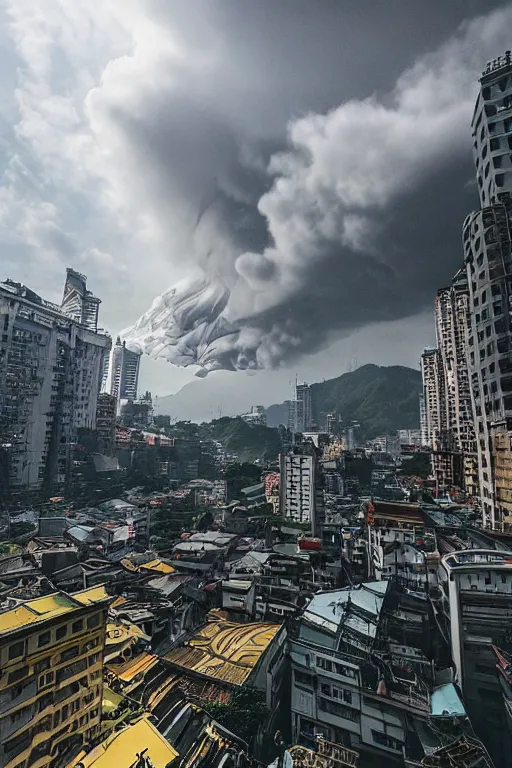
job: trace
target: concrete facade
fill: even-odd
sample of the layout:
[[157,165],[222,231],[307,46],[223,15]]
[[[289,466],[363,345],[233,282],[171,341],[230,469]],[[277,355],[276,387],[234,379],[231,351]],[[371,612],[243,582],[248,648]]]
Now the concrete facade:
[[12,489],[30,491],[65,483],[70,471],[72,445],[80,428],[94,429],[96,425],[96,408],[101,385],[103,359],[111,344],[110,337],[81,325],[62,312],[60,308],[47,302],[24,286],[8,281],[0,285],[0,390],[1,396],[0,440],[9,450],[9,484]]

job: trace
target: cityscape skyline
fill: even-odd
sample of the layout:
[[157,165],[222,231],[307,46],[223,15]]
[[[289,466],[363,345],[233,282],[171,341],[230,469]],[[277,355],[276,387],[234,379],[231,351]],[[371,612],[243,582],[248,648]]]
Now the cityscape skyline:
[[[82,117],[79,127],[52,125],[72,172],[64,172],[49,141],[36,142],[35,123],[21,122],[15,135],[27,137],[22,149],[13,141],[7,195],[11,206],[22,205],[31,217],[24,228],[20,223],[6,263],[8,276],[27,284],[38,257],[46,259],[39,291],[56,302],[56,276],[67,266],[96,277],[104,321],[114,337],[148,308],[161,283],[168,285],[188,274],[191,249],[207,253],[216,232],[232,241],[232,233],[225,233],[224,206],[233,206],[233,197],[246,201],[234,216],[249,216],[237,232],[254,232],[253,242],[234,244],[234,250],[258,252],[259,218],[253,231],[251,201],[257,201],[275,178],[264,170],[271,160],[279,174],[277,149],[294,153],[285,136],[296,114],[314,114],[323,119],[330,109],[351,130],[368,108],[371,118],[386,120],[387,155],[415,188],[406,195],[412,206],[416,196],[443,201],[432,215],[445,233],[443,241],[430,242],[431,225],[418,236],[397,223],[404,178],[393,179],[379,163],[372,164],[372,187],[381,190],[382,199],[366,199],[369,190],[356,187],[362,168],[349,165],[358,155],[334,157],[338,176],[347,180],[347,198],[364,198],[362,207],[348,223],[347,237],[354,248],[339,275],[331,264],[314,271],[315,277],[325,273],[339,290],[333,298],[326,286],[310,281],[308,287],[325,296],[310,302],[308,329],[297,326],[299,360],[282,359],[287,371],[313,381],[311,368],[324,368],[329,377],[333,351],[348,359],[351,343],[365,342],[369,352],[360,356],[360,362],[376,361],[387,352],[392,361],[411,364],[418,359],[407,331],[412,316],[417,328],[424,322],[424,345],[434,333],[424,314],[432,290],[449,278],[459,241],[455,209],[448,211],[447,199],[461,211],[471,209],[476,190],[471,183],[468,144],[458,140],[469,123],[475,84],[482,61],[505,46],[509,6],[473,3],[468,14],[467,4],[430,4],[427,20],[405,7],[381,20],[392,37],[405,23],[408,35],[396,34],[396,45],[383,47],[373,34],[374,15],[354,15],[352,29],[373,43],[365,52],[347,32],[335,3],[327,3],[325,13],[314,20],[309,44],[314,50],[320,34],[323,52],[305,74],[283,68],[287,89],[276,80],[277,95],[268,84],[252,108],[245,99],[235,103],[228,71],[254,72],[265,64],[258,53],[231,46],[216,64],[210,57],[202,77],[217,84],[226,122],[216,133],[209,122],[213,108],[208,106],[201,122],[195,119],[194,105],[205,84],[190,75],[193,97],[174,91],[162,102],[158,93],[148,104],[165,126],[172,97],[182,100],[183,125],[194,125],[201,140],[203,128],[213,131],[223,149],[222,134],[233,137],[225,141],[244,148],[241,168],[228,149],[191,166],[187,185],[168,178],[167,165],[151,154],[143,171],[138,153],[145,140],[136,141],[121,116],[109,122],[117,75],[111,62],[117,55],[107,45],[92,66],[85,53],[44,35],[43,49],[50,53],[54,44],[68,63],[67,78],[85,66],[94,85],[106,71],[106,76],[95,89],[81,82],[72,96],[57,75],[47,87],[47,71],[30,59],[20,88],[35,115],[41,107],[31,99],[31,83],[38,82]],[[134,38],[144,45],[144,20],[154,29],[149,7],[125,14],[121,24],[117,15],[92,14],[91,26],[103,40],[114,29],[119,47],[136,70],[149,64],[131,48]],[[176,390],[195,373],[147,361],[141,387],[162,395]],[[393,243],[393,253],[408,254],[403,265],[383,251],[378,258],[357,227],[365,222],[379,229],[385,224],[375,213],[380,207],[394,228],[379,237],[380,243]],[[9,9],[16,32],[9,44],[21,58],[29,55],[27,45],[42,33],[37,24],[32,32],[22,4]],[[174,40],[182,39],[184,48],[192,61],[198,41],[188,34],[189,19],[170,10],[158,20]],[[203,31],[209,41],[226,38],[245,17],[213,11],[205,16]],[[286,56],[297,57],[299,31],[286,25],[286,16],[272,4],[266,22],[254,8],[254,24],[274,23],[280,34],[288,34]],[[45,184],[46,199],[15,183],[25,167],[50,169],[52,184]],[[395,140],[403,120],[412,140],[422,142],[410,156],[427,160],[428,172],[401,156]],[[126,153],[126,173],[138,173],[147,193],[147,209],[137,192],[137,210],[133,212],[130,186],[120,172],[118,150]],[[131,98],[124,101],[127,111],[151,97],[136,79],[130,78]],[[179,143],[181,156],[189,152],[186,129],[169,136],[170,161],[178,163],[174,146]],[[155,38],[150,66],[162,74],[171,63],[161,55],[161,37]],[[362,264],[387,289],[383,298],[371,282],[357,282],[354,270]],[[283,385],[280,371],[260,375],[279,402]],[[426,140],[421,131],[434,130],[434,114],[443,115],[442,145]],[[55,192],[76,184],[83,190],[79,200],[70,188],[65,210]],[[65,4],[54,28],[64,19],[73,29],[79,19]],[[95,152],[81,153],[83,145],[106,153],[114,165],[110,170]],[[269,120],[257,129],[252,110],[268,110]],[[273,300],[261,274],[250,279],[261,287],[265,301]],[[248,379],[222,377],[226,387],[248,386]],[[405,335],[401,350],[385,340],[397,331]],[[357,77],[348,76],[345,57],[358,62]],[[191,245],[190,234],[200,216],[199,244]],[[427,213],[422,207],[407,214],[419,224]],[[375,324],[392,323],[374,342]],[[337,146],[350,145],[352,134],[337,136]],[[164,210],[158,192],[164,190],[171,206]],[[94,239],[81,225],[94,220]],[[326,77],[337,64],[341,78]],[[421,102],[424,114],[409,108]],[[40,125],[48,125],[49,116],[44,114]],[[347,343],[331,340],[337,336],[346,338]],[[151,146],[159,152],[159,137]],[[172,218],[172,237],[166,229]],[[93,9],[83,8],[88,19]],[[97,201],[107,203],[99,211]],[[146,137],[146,124],[139,128]]]
[[[407,768],[512,768],[512,50],[512,6],[468,0],[360,4],[351,0],[176,0],[47,0],[35,10],[28,0],[7,0],[0,58],[18,56],[16,102],[20,122],[5,130],[6,166],[0,182],[0,244],[10,221],[13,236],[0,293],[0,768]],[[165,369],[180,391],[162,399],[155,371]],[[474,155],[471,174],[464,139]]]

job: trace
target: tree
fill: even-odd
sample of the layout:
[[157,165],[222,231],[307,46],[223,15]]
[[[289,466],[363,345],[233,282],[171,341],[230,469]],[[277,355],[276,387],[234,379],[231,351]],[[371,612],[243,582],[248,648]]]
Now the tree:
[[266,721],[270,714],[265,702],[265,697],[263,693],[251,686],[245,686],[234,691],[228,703],[214,702],[205,704],[204,708],[218,723],[231,731],[249,745],[254,739],[259,729]]

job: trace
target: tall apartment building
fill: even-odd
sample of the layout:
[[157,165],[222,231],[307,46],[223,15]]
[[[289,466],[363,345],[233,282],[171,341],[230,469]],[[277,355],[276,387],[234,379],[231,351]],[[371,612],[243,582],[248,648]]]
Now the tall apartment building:
[[91,291],[87,290],[87,277],[70,268],[67,268],[63,297],[61,305],[62,311],[69,316],[76,322],[95,332],[98,330],[99,308],[101,300],[93,295]]
[[122,400],[137,400],[138,381],[140,365],[141,353],[131,351],[126,346],[126,342],[122,342],[118,336],[111,353],[109,381],[110,394],[117,398],[118,403]]
[[71,450],[79,428],[95,429],[96,423],[96,408],[101,385],[104,358],[111,346],[111,340],[108,335],[88,327],[21,284],[6,280],[0,287],[0,442],[9,453],[9,485],[12,491],[35,491],[63,485],[69,477],[71,469]]
[[426,348],[421,357],[421,367],[423,387],[423,397],[426,417],[425,436],[426,440],[424,444],[436,450],[440,443],[441,436],[445,429],[445,410],[443,406],[444,398],[444,381],[441,358],[438,348]]
[[469,291],[469,309],[471,321],[468,334],[468,361],[477,443],[479,481],[481,492],[484,525],[497,525],[512,513],[512,332],[510,313],[512,305],[512,60],[508,52],[488,64],[480,80],[481,85],[472,121],[473,149],[481,207],[466,218],[463,228],[463,244]]
[[0,661],[2,672],[0,676],[0,768],[29,768],[29,766],[63,768],[84,744],[99,736],[103,691],[103,658],[109,597],[102,586],[71,594],[57,593],[18,604],[14,608],[0,613]]
[[296,383],[296,417],[297,431],[302,433],[311,431],[312,427],[312,408],[311,389],[309,385],[305,383],[301,384]]
[[100,454],[108,456],[113,456],[115,451],[116,433],[116,420],[117,404],[116,400],[113,396],[106,393],[100,393],[98,400],[96,418],[96,427],[98,450]]
[[318,533],[323,517],[323,492],[321,480],[321,470],[314,445],[297,445],[293,450],[288,453],[280,455],[280,509],[283,516],[298,522],[311,524],[311,529],[314,534]]
[[[444,411],[442,415],[443,423],[437,450],[444,455],[438,457],[438,464],[444,463],[448,470],[448,474],[444,479],[446,485],[463,485],[470,496],[479,496],[477,454],[467,357],[468,325],[470,321],[469,308],[469,288],[465,270],[460,269],[453,279],[451,285],[438,291],[435,305],[436,335],[441,364],[442,388],[441,406]],[[456,482],[462,474],[461,482]]]
[[[419,395],[419,403],[420,425],[420,442],[421,446],[428,446],[429,444],[428,422],[425,396],[424,391]],[[424,381],[423,386],[424,388]]]
[[431,458],[432,472],[436,481],[436,488],[440,490],[447,487],[463,485],[462,462],[462,454],[456,451],[452,431],[448,429],[448,413],[446,405],[446,382],[442,356],[440,350],[436,348],[426,348],[421,359],[421,365],[423,384],[423,394],[426,418],[425,423],[426,443],[432,450]]

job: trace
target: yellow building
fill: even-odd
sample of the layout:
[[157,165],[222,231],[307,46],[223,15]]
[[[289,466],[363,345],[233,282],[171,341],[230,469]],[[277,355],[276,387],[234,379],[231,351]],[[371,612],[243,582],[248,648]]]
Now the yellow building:
[[138,765],[141,758],[151,761],[150,764],[156,768],[166,768],[177,762],[178,754],[147,718],[143,717],[136,722],[111,735],[97,747],[87,753],[84,751],[68,764],[67,768],[121,768],[132,768]]
[[102,668],[109,597],[102,586],[71,594],[57,593],[25,602],[0,614],[0,768],[59,768],[67,763],[70,755],[99,733],[102,700],[103,676]]

